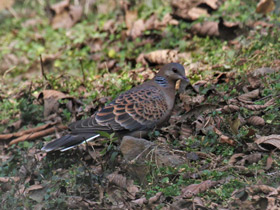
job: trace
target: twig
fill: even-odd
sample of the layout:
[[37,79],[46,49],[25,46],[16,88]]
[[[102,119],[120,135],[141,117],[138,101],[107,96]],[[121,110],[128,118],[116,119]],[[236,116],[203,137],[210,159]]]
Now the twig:
[[83,83],[85,83],[85,79],[86,80],[84,71],[82,59],[79,59],[80,64],[82,72],[83,78]]
[[41,71],[42,75],[44,78],[44,79],[48,81],[48,79],[44,71],[44,69],[41,53],[40,55],[40,59]]
[[33,133],[46,129],[47,127],[55,125],[57,123],[47,123],[49,124],[42,125],[37,127],[22,131],[14,133],[6,134],[4,134],[0,135],[0,140],[7,140],[12,138],[16,138],[27,134]]
[[62,130],[67,129],[67,126],[63,125],[64,124],[59,124],[58,126],[54,126],[50,128],[43,130],[40,131],[35,133],[27,134],[26,134],[15,139],[10,142],[9,145],[10,146],[17,143],[28,140],[32,140],[46,136],[51,134],[55,132],[56,131],[56,127],[58,127],[57,128]]

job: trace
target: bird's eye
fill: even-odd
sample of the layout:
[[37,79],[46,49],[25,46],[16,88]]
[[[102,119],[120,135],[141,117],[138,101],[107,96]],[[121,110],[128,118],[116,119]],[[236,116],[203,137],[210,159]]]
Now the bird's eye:
[[175,68],[172,68],[172,70],[175,74],[176,73],[179,71]]

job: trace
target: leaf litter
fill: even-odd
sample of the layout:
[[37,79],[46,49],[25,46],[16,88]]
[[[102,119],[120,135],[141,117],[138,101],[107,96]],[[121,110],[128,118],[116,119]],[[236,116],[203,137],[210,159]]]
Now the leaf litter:
[[[94,62],[100,73],[92,77],[88,72],[82,72],[83,77],[75,77],[74,92],[78,91],[78,96],[64,86],[72,76],[64,75],[56,78],[49,74],[46,80],[38,81],[24,90],[30,94],[36,93],[39,97],[24,104],[28,109],[21,109],[13,116],[23,116],[36,105],[41,107],[44,114],[38,123],[25,116],[13,124],[1,118],[1,121],[14,127],[0,135],[1,143],[1,163],[13,173],[1,172],[5,175],[0,178],[4,204],[9,205],[9,196],[14,193],[7,183],[16,186],[16,199],[29,198],[38,205],[51,206],[53,201],[65,205],[70,208],[90,208],[153,209],[157,208],[168,209],[215,209],[219,208],[234,209],[243,206],[247,208],[277,209],[279,204],[279,186],[273,186],[279,178],[278,168],[279,132],[277,125],[279,118],[271,116],[271,112],[279,111],[279,93],[269,92],[272,87],[279,91],[276,79],[268,80],[279,72],[278,68],[265,67],[259,68],[249,67],[244,69],[253,71],[242,75],[226,63],[212,63],[200,57],[201,61],[195,62],[195,53],[206,53],[202,51],[196,51],[200,43],[189,39],[200,40],[194,34],[204,37],[209,36],[215,39],[231,40],[241,35],[236,32],[242,27],[237,23],[227,23],[219,16],[217,22],[203,22],[181,31],[184,35],[183,39],[189,46],[156,45],[165,40],[170,28],[180,26],[186,20],[193,22],[204,16],[211,17],[223,3],[216,1],[172,1],[170,7],[173,12],[160,15],[152,12],[143,16],[137,7],[125,7],[128,3],[124,1],[121,6],[123,10],[116,19],[109,19],[101,25],[91,25],[95,30],[106,34],[94,36],[70,44],[68,48],[89,49],[89,56]],[[132,67],[127,76],[133,80],[130,84],[137,84],[152,78],[155,72],[153,68],[169,62],[183,62],[192,82],[191,86],[178,85],[179,97],[168,125],[152,133],[150,137],[153,142],[141,139],[124,139],[121,143],[110,135],[65,153],[42,154],[39,149],[43,144],[42,140],[49,140],[61,135],[61,130],[66,128],[64,124],[92,114],[100,107],[109,101],[108,95],[116,94],[107,86],[113,84],[118,93],[118,82],[112,83],[115,79],[126,77],[121,68],[127,65]],[[75,40],[75,28],[83,18],[80,4],[71,5],[69,1],[63,1],[49,8],[54,12],[49,25],[54,28],[67,28],[67,35],[70,40]],[[7,54],[4,58],[4,80],[6,86],[12,66],[33,63],[33,68],[39,63],[14,54]],[[44,54],[43,66],[49,66],[47,74],[53,73],[64,55],[64,48],[60,47],[57,54]],[[119,56],[125,49],[125,40],[129,40],[142,49],[134,52],[124,59]],[[104,14],[119,7],[109,0],[108,4],[95,5],[98,12]],[[24,95],[19,94],[15,97],[16,90],[5,93],[1,91],[1,101],[16,101]],[[247,45],[236,39],[222,47],[224,52],[238,46],[245,50]],[[98,94],[89,102],[87,96],[92,97],[92,86]],[[246,65],[250,57],[239,61],[238,66]],[[36,40],[45,42],[45,36],[34,35]],[[261,177],[274,175],[273,181]],[[117,35],[123,43],[119,43],[112,35]],[[55,200],[67,196],[67,200],[59,201]],[[256,59],[262,52],[255,52]],[[25,27],[35,27],[33,23]],[[15,161],[16,167],[11,169]],[[241,179],[250,180],[245,183]],[[211,74],[205,74],[211,69]],[[114,73],[121,75],[113,77]],[[226,203],[220,197],[227,199]],[[147,45],[157,46],[152,48]],[[101,73],[104,68],[106,73]],[[158,34],[156,40],[154,34]]]

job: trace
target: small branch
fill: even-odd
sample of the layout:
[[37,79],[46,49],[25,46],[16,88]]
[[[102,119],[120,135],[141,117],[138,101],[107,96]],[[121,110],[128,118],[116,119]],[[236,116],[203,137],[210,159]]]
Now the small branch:
[[47,127],[55,125],[57,123],[47,123],[49,124],[42,125],[37,127],[22,131],[14,133],[6,134],[4,134],[0,135],[0,140],[8,140],[12,138],[16,138],[24,135],[33,133],[46,129]]
[[43,137],[51,134],[55,132],[56,130],[56,128],[63,130],[67,129],[67,126],[66,126],[62,124],[57,125],[59,126],[54,126],[50,128],[43,130],[40,131],[35,133],[27,134],[26,134],[15,139],[10,142],[9,145],[10,146],[17,143],[28,140],[35,140],[35,139]]
[[48,80],[48,79],[44,71],[44,69],[41,53],[40,55],[40,59],[41,71],[43,77],[47,82]]

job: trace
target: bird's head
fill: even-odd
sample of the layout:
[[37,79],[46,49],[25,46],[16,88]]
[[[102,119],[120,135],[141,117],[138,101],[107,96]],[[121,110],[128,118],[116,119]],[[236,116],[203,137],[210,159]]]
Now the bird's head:
[[187,78],[185,74],[185,70],[183,66],[181,64],[177,63],[171,63],[167,64],[162,67],[157,75],[163,76],[164,77],[169,80],[174,81],[181,80],[185,81],[189,83],[189,79]]

